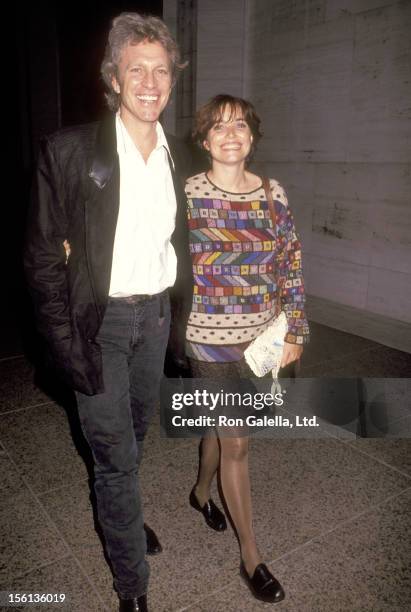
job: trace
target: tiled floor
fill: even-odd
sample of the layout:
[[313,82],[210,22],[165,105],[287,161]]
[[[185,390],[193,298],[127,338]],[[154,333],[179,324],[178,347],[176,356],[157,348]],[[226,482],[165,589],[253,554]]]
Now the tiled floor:
[[[382,377],[401,378],[393,387],[387,386],[386,404],[369,405],[367,431],[378,437],[359,439],[356,430],[329,423],[325,414],[321,437],[273,439],[262,436],[252,439],[250,456],[256,533],[261,552],[286,589],[286,599],[274,608],[280,611],[300,612],[369,611],[404,612],[411,609],[411,410],[410,403],[411,355],[317,324],[312,324],[312,342],[306,350],[300,375],[304,377]],[[79,432],[74,406],[68,402],[65,409],[34,384],[34,370],[24,356],[0,360],[0,534],[0,590],[65,593],[69,604],[63,609],[82,612],[117,610],[117,602],[99,538],[95,530],[89,485],[88,452]],[[210,531],[188,504],[188,495],[196,475],[197,441],[162,439],[157,421],[152,425],[146,444],[141,476],[146,521],[159,533],[165,552],[150,559],[151,575],[149,598],[151,612],[186,610],[207,612],[230,611],[257,611],[273,607],[254,600],[238,575],[239,551],[231,528],[222,534]],[[62,606],[42,605],[41,610],[57,610]]]

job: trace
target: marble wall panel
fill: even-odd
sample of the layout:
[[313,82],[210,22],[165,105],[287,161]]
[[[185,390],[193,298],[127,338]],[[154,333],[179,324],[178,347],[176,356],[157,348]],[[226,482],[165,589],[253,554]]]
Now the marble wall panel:
[[371,253],[370,264],[375,267],[407,273],[411,272],[411,164],[385,164],[376,166],[379,170],[376,183],[376,200],[373,205],[373,236],[371,246]]
[[411,162],[404,164],[387,164],[373,165],[377,170],[377,197],[385,200],[396,201],[400,200],[407,202],[411,211]]
[[269,57],[283,56],[286,59],[294,55],[305,46],[305,25],[303,21],[296,27],[291,30],[284,26],[273,21],[271,15],[266,18],[258,19],[255,13],[258,12],[259,3],[257,3],[257,10],[254,3],[250,3],[247,15],[247,56],[246,60],[248,64],[252,69],[252,73],[262,73],[268,68],[267,63]]
[[242,10],[244,4],[244,0],[226,0],[223,2],[220,0],[200,0],[196,3],[198,4],[198,15],[208,15],[212,19],[217,20],[217,16],[221,13],[221,11],[229,12],[232,14]]
[[242,90],[242,83],[237,79],[233,79],[221,78],[204,79],[197,83],[196,99],[197,103],[197,108],[202,104],[208,101],[208,99],[215,95],[223,93],[241,97],[243,95]]
[[259,145],[257,157],[259,161],[272,162],[285,162],[294,161],[294,152],[297,148],[299,135],[295,119],[297,102],[295,92],[296,56],[288,57],[284,55],[278,55],[276,60],[267,57],[265,76],[257,77],[261,70],[260,64],[255,74],[246,82],[246,96],[253,102],[260,117],[262,130],[264,136]]
[[369,275],[369,281],[365,308],[371,312],[383,315],[392,318],[411,323],[411,273],[404,273],[378,268],[370,268]]
[[285,31],[290,32],[302,29],[307,26],[325,21],[327,0],[285,0],[251,0],[249,3],[251,9],[249,19],[250,25],[260,24],[268,26],[269,31],[276,33]]
[[404,272],[411,270],[411,213],[410,167],[381,164],[317,164],[314,191],[313,237],[310,243],[310,253],[336,256],[341,259]]
[[298,133],[293,118],[293,99],[284,99],[284,92],[281,99],[278,97],[272,101],[267,100],[267,102],[255,100],[250,96],[249,97],[253,102],[262,121],[264,137],[259,146],[258,159],[266,163],[271,164],[286,162],[292,162],[294,159],[294,153],[298,144]]
[[349,104],[353,38],[352,26],[349,19],[341,19],[334,24],[326,23],[310,27],[306,34],[306,44],[304,50],[298,53],[297,64],[298,68],[295,78],[296,115],[294,119],[297,123],[298,139],[297,149],[295,153],[298,159],[308,159],[314,161],[345,161],[347,126],[349,119]]
[[406,273],[411,273],[411,226],[410,201],[377,201],[374,204],[372,218],[372,237],[371,242],[370,265],[374,267]]
[[337,19],[348,14],[353,14],[366,12],[397,3],[399,0],[327,0],[325,15],[326,20],[330,20]]
[[298,71],[298,50],[303,51],[305,43],[303,11],[301,3],[288,3],[296,14],[294,20],[286,13],[290,10],[281,2],[279,10],[276,3],[263,2],[250,2],[247,36],[247,48],[245,76],[245,94],[254,103],[261,118],[264,137],[259,147],[258,159],[271,162],[275,160],[285,162],[292,160],[298,143],[298,132],[295,119],[297,102],[295,76]]
[[327,258],[336,258],[341,261],[368,265],[369,254],[372,232],[370,225],[370,206],[364,202],[356,203],[351,200],[336,197],[331,199],[316,195],[314,202],[312,220],[312,235],[310,245],[310,253],[316,255]]
[[356,15],[355,20],[355,45],[351,89],[351,119],[349,129],[349,144],[347,153],[349,161],[409,162],[411,151],[411,112],[410,108],[411,90],[411,3],[399,3],[376,10]]
[[369,259],[370,245],[372,238],[372,205],[375,200],[376,176],[373,165],[323,164],[316,164],[313,200],[312,237],[310,244],[310,253],[360,264],[368,264]]
[[[197,80],[197,106],[213,95],[220,93],[237,93],[238,87],[243,94],[244,51],[245,37],[245,0],[228,0],[224,3],[209,0],[198,3],[197,24],[197,64],[196,68]],[[228,89],[233,83],[237,83],[235,92]]]
[[[249,52],[249,67],[247,71],[246,90],[248,96],[252,99],[263,116],[267,139],[262,150],[269,148],[272,160],[279,156],[282,161],[293,159],[308,160],[344,161],[345,157],[349,106],[353,37],[351,21],[343,18],[337,25],[327,23],[305,27],[302,31],[273,34],[269,49],[260,49],[258,31],[250,33]],[[298,44],[290,44],[290,38],[298,40]]]
[[334,163],[329,164],[315,164],[315,193],[322,196],[328,196],[332,197],[336,195],[359,201],[363,200],[372,202],[379,197],[378,187],[379,175],[384,169],[375,164]]
[[307,292],[310,294],[340,303],[365,309],[367,300],[368,272],[368,267],[353,263],[327,258],[324,256],[313,255],[306,253],[304,259],[304,274]]
[[241,84],[243,79],[241,59],[242,57],[242,48],[240,40],[237,45],[231,45],[227,46],[223,44],[218,45],[216,44],[211,48],[207,50],[207,56],[205,60],[201,55],[197,63],[197,79],[198,85],[203,80],[210,80],[214,79],[221,80],[236,80]]
[[[220,18],[227,8],[215,0],[201,0],[199,10],[204,17],[199,37],[206,55],[199,63],[203,72],[197,83],[198,103],[223,90],[252,99],[261,118],[264,136],[259,144],[254,166],[255,171],[275,177],[286,187],[298,230],[303,240],[304,270],[309,294],[404,321],[410,296],[398,298],[409,279],[410,262],[411,170],[409,163],[411,154],[410,109],[411,89],[411,2],[388,0],[253,0],[235,3],[237,15],[225,18],[224,29]],[[231,50],[223,34],[232,40]],[[221,59],[225,49],[228,57]]]

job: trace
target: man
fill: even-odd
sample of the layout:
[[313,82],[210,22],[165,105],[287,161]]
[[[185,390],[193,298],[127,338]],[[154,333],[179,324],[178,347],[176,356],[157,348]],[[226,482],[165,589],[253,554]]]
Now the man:
[[171,331],[169,347],[177,363],[184,352],[184,330],[191,299],[192,280],[187,238],[186,203],[181,181],[183,151],[171,137],[166,138],[158,120],[167,103],[181,63],[177,46],[164,23],[156,17],[143,17],[135,13],[123,13],[113,21],[101,70],[108,89],[107,99],[112,115],[103,122],[62,131],[42,140],[35,195],[29,218],[25,263],[40,330],[45,338],[56,369],[76,393],[80,421],[94,458],[97,507],[122,611],[147,609],[146,597],[149,569],[145,560],[146,542],[137,477],[143,439],[156,401],[169,332],[171,303]]

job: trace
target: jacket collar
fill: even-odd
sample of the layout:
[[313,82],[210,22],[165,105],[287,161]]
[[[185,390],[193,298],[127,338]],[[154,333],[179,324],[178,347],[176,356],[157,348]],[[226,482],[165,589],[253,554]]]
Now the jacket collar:
[[117,160],[117,148],[115,122],[115,115],[113,114],[108,116],[98,124],[94,154],[89,175],[99,188],[103,189],[111,177]]
[[[105,117],[98,125],[94,154],[89,175],[99,188],[103,189],[111,177],[118,158],[117,149],[117,144],[115,114],[112,114]],[[173,157],[174,156],[169,147],[168,138],[160,125],[162,144],[166,151],[172,173],[175,170]]]

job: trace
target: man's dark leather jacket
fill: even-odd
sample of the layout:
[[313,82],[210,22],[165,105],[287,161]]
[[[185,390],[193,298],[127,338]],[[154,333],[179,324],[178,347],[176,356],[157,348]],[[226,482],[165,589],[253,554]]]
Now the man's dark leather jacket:
[[[90,395],[104,392],[101,353],[96,337],[106,309],[110,282],[114,240],[119,206],[119,186],[120,174],[116,142],[115,119],[113,115],[101,122],[64,130],[42,139],[32,203],[29,215],[25,259],[26,273],[35,308],[39,331],[45,338],[56,368],[66,383],[77,390]],[[191,257],[189,251],[186,206],[183,181],[187,174],[187,161],[184,145],[172,136],[166,136],[175,166],[175,171],[170,163],[177,203],[176,228],[171,239],[177,255],[177,281],[170,290],[172,317],[168,354],[178,363],[184,360],[185,328],[191,305],[192,285]],[[67,261],[63,241],[69,241],[71,253]]]

